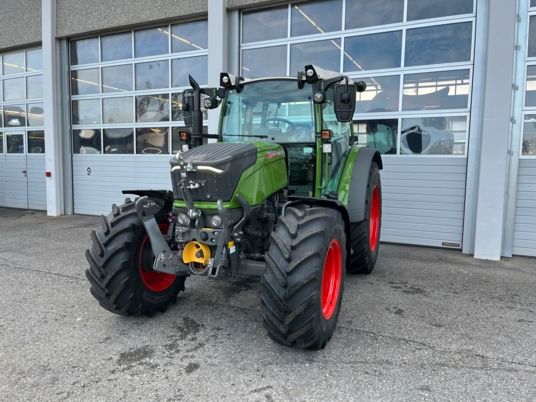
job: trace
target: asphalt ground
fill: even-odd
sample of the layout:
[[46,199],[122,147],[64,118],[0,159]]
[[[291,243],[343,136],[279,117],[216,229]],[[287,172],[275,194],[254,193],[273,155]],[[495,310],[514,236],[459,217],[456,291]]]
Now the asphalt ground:
[[150,319],[121,317],[103,310],[90,295],[84,273],[87,265],[83,254],[89,243],[89,231],[99,225],[97,217],[79,216],[47,217],[41,212],[0,209],[0,400],[169,400],[238,401],[323,400],[536,400],[536,259],[515,258],[500,262],[479,261],[454,251],[382,244],[376,272],[369,276],[347,276],[341,314],[335,335],[326,348],[318,352],[299,351],[277,345],[266,336],[261,317],[259,280],[245,278],[228,282],[195,277],[187,279],[187,289],[167,312]]

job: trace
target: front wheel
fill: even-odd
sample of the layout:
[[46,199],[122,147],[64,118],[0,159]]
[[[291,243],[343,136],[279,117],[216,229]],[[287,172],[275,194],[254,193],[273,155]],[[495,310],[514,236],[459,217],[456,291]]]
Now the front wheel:
[[[103,218],[103,224],[99,230],[91,232],[92,243],[90,249],[86,251],[86,257],[89,263],[89,267],[86,271],[86,276],[91,286],[90,291],[102,307],[114,313],[122,315],[144,315],[151,316],[158,312],[163,312],[169,304],[175,301],[179,292],[184,290],[185,277],[158,272],[152,269],[154,257],[147,234],[135,208],[135,203],[127,199],[125,203],[119,207],[114,204],[111,214]],[[156,217],[162,232],[167,232],[168,226],[166,216]]]
[[376,162],[372,162],[369,173],[367,185],[367,190],[365,214],[365,219],[358,223],[353,223],[350,228],[351,236],[351,253],[347,270],[350,274],[370,274],[373,270],[377,260],[380,243],[382,201],[381,180],[378,166]]
[[263,278],[262,300],[264,325],[271,339],[281,344],[298,348],[315,350],[323,348],[331,338],[336,327],[343,293],[344,269],[346,261],[346,238],[343,220],[339,212],[333,209],[314,207],[307,208],[288,207],[284,217],[280,218],[277,226],[270,239],[269,249],[266,255],[266,269]]

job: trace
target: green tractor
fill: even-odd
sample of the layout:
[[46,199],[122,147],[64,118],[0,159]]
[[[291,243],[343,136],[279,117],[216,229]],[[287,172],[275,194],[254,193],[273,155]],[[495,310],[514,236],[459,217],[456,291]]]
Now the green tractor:
[[[171,177],[173,190],[127,190],[122,193],[138,195],[134,202],[128,197],[122,206],[113,205],[111,214],[103,218],[102,227],[91,233],[92,244],[86,255],[90,265],[86,273],[91,286],[91,293],[103,308],[121,315],[153,315],[166,309],[185,288],[185,279],[191,275],[224,278],[246,275],[262,276],[262,305],[264,325],[270,338],[283,345],[306,349],[322,349],[331,338],[336,327],[342,299],[345,273],[368,274],[372,272],[378,255],[381,220],[380,154],[371,148],[359,146],[351,124],[356,102],[356,93],[365,90],[364,82],[353,83],[348,77],[309,65],[294,78],[268,78],[248,80],[222,72],[219,88],[202,88],[190,77],[191,88],[183,93],[183,111],[187,130],[179,133],[182,151],[171,157]],[[202,111],[221,106],[218,135],[203,134]]]

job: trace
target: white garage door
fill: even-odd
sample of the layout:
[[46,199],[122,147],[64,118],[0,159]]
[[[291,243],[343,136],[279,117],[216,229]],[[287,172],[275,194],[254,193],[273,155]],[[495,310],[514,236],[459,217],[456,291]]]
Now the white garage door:
[[467,157],[475,35],[476,2],[472,0],[325,0],[292,4],[268,9],[244,11],[241,17],[241,75],[251,78],[266,76],[293,76],[307,64],[315,64],[329,70],[345,72],[356,80],[367,81],[367,90],[359,95],[354,124],[361,144],[367,144],[379,150],[384,155],[383,187],[384,191],[382,241],[456,248],[461,248],[462,242]]
[[75,213],[90,214],[108,213],[112,203],[121,203],[126,197],[120,193],[124,189],[171,189],[169,162],[171,152],[177,152],[179,147],[178,136],[179,127],[183,126],[181,106],[181,91],[189,87],[188,74],[193,75],[200,85],[207,85],[207,20],[191,22],[132,31],[70,41],[73,154],[73,189]]

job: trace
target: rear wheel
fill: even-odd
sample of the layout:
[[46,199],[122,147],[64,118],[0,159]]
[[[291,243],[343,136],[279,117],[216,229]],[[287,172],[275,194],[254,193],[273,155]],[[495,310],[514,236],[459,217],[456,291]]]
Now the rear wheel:
[[[90,291],[102,307],[114,313],[122,315],[146,315],[150,316],[158,312],[163,312],[169,304],[175,301],[178,293],[184,289],[185,278],[158,272],[153,270],[154,255],[151,248],[149,239],[141,221],[136,212],[134,203],[127,198],[126,203],[118,207],[114,204],[111,214],[103,218],[103,225],[99,230],[91,232],[92,245],[90,249],[86,251],[86,257],[90,266],[86,271],[86,275],[91,285]],[[164,216],[156,218],[163,233],[167,232],[169,226]]]
[[275,231],[271,236],[269,249],[266,255],[266,269],[263,278],[262,300],[264,325],[272,339],[284,345],[305,349],[322,349],[331,338],[336,327],[343,291],[344,271],[346,256],[346,239],[343,220],[339,212],[332,209],[315,207],[309,208],[288,207],[284,217],[280,218]]
[[377,260],[380,242],[379,243],[381,228],[381,204],[382,196],[380,175],[378,166],[374,161],[370,168],[367,186],[367,191],[365,215],[365,219],[358,223],[351,224],[351,252],[347,272],[354,274],[370,274],[373,270]]

